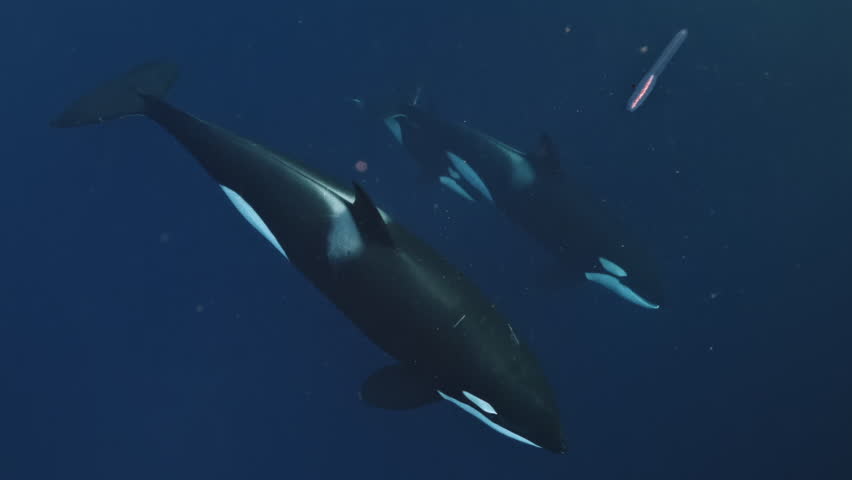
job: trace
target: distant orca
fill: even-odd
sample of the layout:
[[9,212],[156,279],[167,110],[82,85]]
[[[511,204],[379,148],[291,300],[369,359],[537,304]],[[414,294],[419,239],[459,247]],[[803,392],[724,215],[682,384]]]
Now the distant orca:
[[361,397],[373,406],[390,409],[411,409],[444,398],[502,434],[521,442],[559,453],[565,452],[556,403],[551,389],[533,354],[487,298],[444,258],[389,218],[356,183],[352,189],[343,187],[303,165],[254,142],[177,109],[162,99],[177,77],[177,66],[164,62],[152,62],[140,66],[75,101],[50,124],[55,127],[71,127],[92,124],[131,115],[146,115],[170,133],[197,159],[249,223],[316,286],[375,343],[400,363],[380,369],[364,382]]
[[480,200],[492,204],[520,226],[558,258],[567,278],[573,281],[587,280],[599,284],[636,305],[657,310],[663,303],[663,289],[654,264],[646,250],[638,245],[636,240],[628,237],[627,231],[597,199],[583,192],[581,187],[570,181],[562,170],[554,144],[548,136],[543,135],[537,149],[530,153],[524,153],[494,138],[464,125],[442,121],[413,102],[383,119],[392,134],[419,163],[426,177],[436,179],[450,190],[469,201]]

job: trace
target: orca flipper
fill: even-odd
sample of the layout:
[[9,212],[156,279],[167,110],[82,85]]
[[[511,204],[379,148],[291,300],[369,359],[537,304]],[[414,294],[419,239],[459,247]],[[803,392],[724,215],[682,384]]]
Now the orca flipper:
[[402,365],[396,364],[381,368],[366,379],[361,388],[361,397],[364,402],[373,407],[389,410],[408,410],[418,408],[440,400],[437,390]]
[[71,103],[63,112],[50,122],[50,126],[60,128],[74,127],[100,123],[126,116],[145,113],[145,96],[163,98],[176,80],[178,73],[178,65],[163,61],[153,61],[138,66],[118,77],[104,83]]
[[355,193],[355,201],[348,205],[351,213],[359,232],[366,241],[372,243],[378,243],[389,247],[393,247],[393,241],[381,214],[371,199],[363,189],[357,182],[353,182],[353,186]]

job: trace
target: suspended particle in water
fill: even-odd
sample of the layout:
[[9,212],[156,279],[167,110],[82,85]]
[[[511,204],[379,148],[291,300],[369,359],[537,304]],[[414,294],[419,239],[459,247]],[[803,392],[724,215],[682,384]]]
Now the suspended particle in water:
[[368,169],[368,164],[366,161],[360,160],[354,164],[354,169],[360,173],[365,173]]

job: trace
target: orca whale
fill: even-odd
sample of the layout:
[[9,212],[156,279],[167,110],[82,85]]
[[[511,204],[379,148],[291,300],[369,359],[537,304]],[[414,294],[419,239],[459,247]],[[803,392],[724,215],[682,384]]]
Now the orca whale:
[[380,369],[364,381],[360,396],[371,406],[397,410],[411,409],[445,399],[508,438],[557,453],[566,452],[554,393],[533,353],[482,292],[445,259],[379,209],[357,183],[350,188],[337,183],[305,165],[218,126],[188,114],[163,100],[178,75],[178,68],[170,62],[156,61],[143,64],[87,93],[69,105],[50,125],[61,128],[94,124],[132,115],[147,116],[173,136],[203,167],[246,220],[379,347],[398,362]]
[[598,284],[635,305],[650,309],[659,309],[664,301],[662,284],[654,261],[647,250],[602,202],[571,180],[560,164],[556,147],[548,135],[543,135],[534,151],[525,153],[466,125],[444,121],[414,102],[404,105],[385,117],[383,121],[393,136],[419,164],[425,177],[435,180],[469,202],[482,202],[492,205],[525,230],[558,259],[561,278],[568,283],[588,281]]

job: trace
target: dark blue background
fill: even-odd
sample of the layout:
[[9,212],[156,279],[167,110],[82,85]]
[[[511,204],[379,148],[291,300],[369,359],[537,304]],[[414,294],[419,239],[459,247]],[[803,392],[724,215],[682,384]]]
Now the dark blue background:
[[[239,2],[84,0],[8,4],[0,21],[0,107],[2,182],[0,193],[0,479],[300,478],[655,478],[659,479],[852,478],[852,328],[849,321],[852,91],[848,2],[738,1],[553,2],[505,1],[335,1]],[[341,179],[359,177],[382,205],[470,274],[512,318],[540,356],[558,391],[571,452],[557,457],[504,439],[447,403],[404,414],[367,409],[355,397],[361,380],[388,360],[246,224],[192,159],[152,123],[139,118],[78,130],[49,130],[47,123],[70,99],[104,79],[154,56],[179,61],[184,71],[170,99],[183,108],[304,160]],[[541,290],[536,280],[551,259],[504,219],[485,207],[468,208],[447,192],[416,183],[416,166],[383,130],[344,99],[355,96],[378,100],[418,82],[444,117],[464,121],[524,149],[543,128],[559,141],[565,167],[639,226],[665,263],[671,308],[657,313],[642,312],[591,286],[575,290]],[[635,113],[624,112],[625,100],[656,54],[682,26],[691,32],[648,101]],[[371,169],[361,176],[351,166],[366,159]]]

